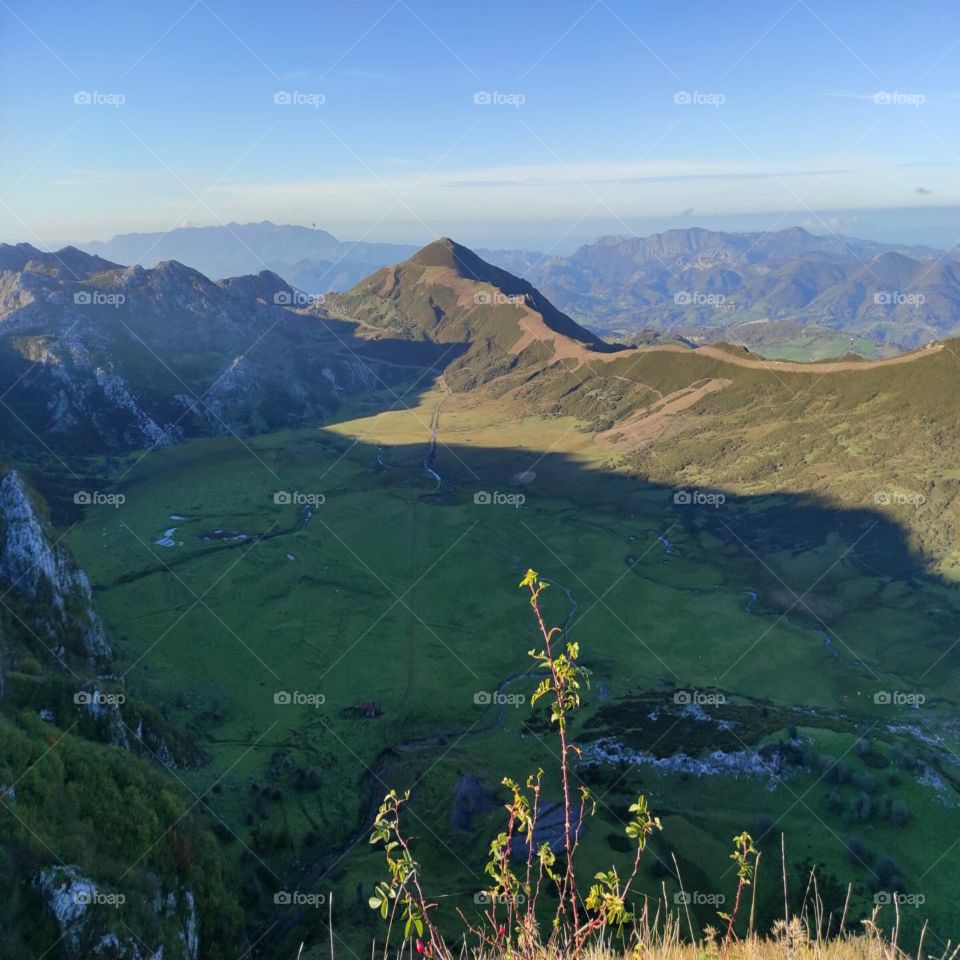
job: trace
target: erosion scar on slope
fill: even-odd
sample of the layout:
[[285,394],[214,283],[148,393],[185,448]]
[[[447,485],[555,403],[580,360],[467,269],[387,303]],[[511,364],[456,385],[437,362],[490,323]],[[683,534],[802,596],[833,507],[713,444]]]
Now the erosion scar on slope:
[[640,410],[613,427],[597,435],[598,441],[606,445],[629,445],[635,448],[652,441],[676,434],[683,429],[683,419],[675,416],[693,406],[707,395],[731,385],[731,380],[716,378],[708,380],[700,385],[683,388],[667,395],[653,405]]

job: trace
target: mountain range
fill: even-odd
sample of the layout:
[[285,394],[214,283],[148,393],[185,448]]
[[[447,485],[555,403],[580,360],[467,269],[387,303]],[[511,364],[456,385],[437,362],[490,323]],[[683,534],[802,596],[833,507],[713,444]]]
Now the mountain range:
[[[851,351],[880,357],[960,333],[960,269],[955,252],[916,246],[886,244],[834,235],[818,236],[798,227],[762,233],[727,233],[692,227],[644,237],[603,237],[566,256],[549,256],[535,251],[500,249],[476,251],[487,261],[530,281],[562,310],[598,334],[623,341],[645,340],[651,333],[703,343],[722,339],[785,358],[818,359]],[[374,270],[414,254],[414,246],[340,241],[324,230],[264,223],[180,229],[158,234],[130,234],[81,246],[90,252],[116,262],[150,265],[159,260],[177,259],[214,278],[271,270],[295,288],[312,295],[349,289]]]
[[672,332],[704,342],[719,338],[763,347],[784,342],[798,335],[869,340],[893,350],[913,348],[933,339],[954,335],[960,330],[960,266],[955,255],[926,248],[888,245],[838,236],[816,236],[799,227],[770,233],[732,234],[698,229],[674,230],[644,238],[604,237],[566,257],[550,258],[531,265],[526,275],[563,309],[599,331],[626,334],[643,327]]
[[258,223],[232,223],[215,227],[183,227],[164,232],[122,234],[109,240],[77,244],[89,252],[118,263],[147,266],[168,260],[178,260],[215,279],[259,272],[268,269],[281,275],[300,290],[315,293],[346,289],[382,265],[405,258],[416,251],[416,245],[341,241],[325,230],[291,225],[278,225],[266,221]]
[[[524,679],[526,638],[513,645],[515,596],[466,590],[466,581],[513,580],[533,555],[557,570],[552,602],[605,617],[587,638],[600,681],[576,740],[601,768],[614,756],[611,783],[645,765],[672,817],[696,838],[682,853],[686,870],[705,872],[700,846],[724,850],[731,817],[706,815],[699,797],[713,779],[738,790],[736,817],[757,817],[776,802],[805,856],[827,858],[832,884],[845,868],[828,835],[795,818],[791,776],[847,823],[866,822],[871,846],[896,850],[896,884],[919,884],[933,854],[926,823],[944,830],[960,787],[949,748],[955,737],[955,582],[960,570],[960,420],[956,415],[957,340],[944,340],[886,360],[846,358],[807,364],[766,359],[741,346],[650,337],[646,344],[611,343],[569,315],[535,284],[445,237],[333,294],[310,296],[271,270],[214,280],[176,260],[130,267],[71,246],[50,254],[24,244],[0,247],[0,593],[0,801],[15,787],[18,820],[0,821],[1,875],[15,896],[0,908],[0,948],[11,955],[38,955],[57,942],[68,960],[115,948],[118,957],[140,957],[131,937],[178,960],[233,956],[274,930],[261,955],[283,957],[319,922],[317,910],[279,909],[278,893],[337,887],[343,925],[370,939],[361,888],[370,889],[369,865],[350,851],[367,830],[383,781],[432,782],[413,799],[428,823],[448,822],[464,776],[491,779],[487,756],[540,755],[538,718],[511,710],[480,730],[477,691]],[[598,278],[627,272],[623,258],[701,278],[756,269],[749,243],[686,235],[589,260]],[[677,712],[674,685],[727,691],[730,716]],[[839,250],[816,252],[817,237],[764,237],[766,263],[789,264],[798,245],[828,270]],[[63,909],[91,890],[124,892],[132,905],[119,928],[115,912]],[[861,795],[882,790],[910,801],[922,830],[872,811]],[[922,717],[884,713],[877,684],[930,697]],[[301,710],[267,687],[269,675],[293,691],[324,685],[330,704]],[[890,268],[939,263],[932,252],[859,249]],[[837,755],[862,757],[852,798],[841,780],[822,785]],[[458,833],[450,872],[486,853],[486,842]],[[944,934],[951,900],[930,894],[935,929]],[[593,855],[607,857],[607,827],[584,833]],[[877,888],[861,869],[854,902],[870,904]],[[583,763],[576,775],[603,788],[606,773]],[[34,839],[57,833],[59,860]],[[123,792],[100,810],[104,782]],[[40,916],[33,932],[10,918]]]
[[52,446],[66,450],[119,449],[170,444],[190,436],[214,433],[250,433],[316,421],[335,411],[340,394],[396,380],[396,374],[373,360],[361,361],[350,347],[350,333],[324,322],[325,312],[294,309],[307,303],[289,284],[271,272],[215,282],[177,261],[165,261],[152,268],[124,267],[72,248],[46,254],[24,244],[0,249],[0,370],[8,392],[4,404],[19,411],[10,429],[29,445],[39,433]]

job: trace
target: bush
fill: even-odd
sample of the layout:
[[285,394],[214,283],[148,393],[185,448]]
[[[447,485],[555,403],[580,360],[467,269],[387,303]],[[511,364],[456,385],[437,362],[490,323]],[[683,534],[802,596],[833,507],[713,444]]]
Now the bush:
[[[531,604],[544,646],[529,653],[545,674],[529,701],[532,707],[541,698],[548,703],[551,724],[558,735],[562,795],[563,831],[558,839],[535,844],[536,828],[542,808],[542,770],[528,777],[523,785],[506,777],[502,782],[513,798],[506,804],[507,827],[491,841],[485,873],[490,882],[484,893],[488,905],[482,920],[472,923],[459,912],[477,947],[470,953],[534,960],[549,956],[578,958],[590,945],[602,943],[636,921],[629,898],[651,836],[663,828],[642,794],[630,807],[624,836],[608,837],[611,847],[633,851],[632,863],[622,879],[616,868],[595,873],[593,883],[585,895],[577,889],[575,855],[585,820],[596,809],[587,786],[581,786],[576,797],[571,789],[571,756],[580,757],[579,749],[568,740],[568,724],[580,705],[580,691],[589,674],[579,663],[579,645],[569,641],[561,651],[556,637],[561,628],[546,628],[538,599],[548,585],[531,569],[519,586],[529,588]],[[430,917],[437,904],[426,900],[419,864],[413,859],[409,840],[401,829],[401,813],[410,799],[391,790],[383,800],[374,823],[371,843],[382,845],[388,866],[388,879],[376,883],[368,904],[389,923],[384,955],[391,951],[390,936],[395,919],[405,939],[416,936],[416,951],[428,960],[453,960],[462,950],[449,947]],[[725,914],[724,956],[730,943],[745,887],[752,883],[757,851],[749,834],[745,832],[734,838],[733,860],[737,871],[737,885],[730,913]],[[551,924],[542,935],[537,911],[542,886],[545,897],[557,898]]]
[[847,856],[851,863],[862,867],[867,868],[872,859],[872,854],[869,848],[863,841],[856,837],[851,837],[846,840],[846,850]]
[[870,819],[872,812],[872,801],[868,794],[861,792],[852,798],[846,815],[848,822],[864,822]]
[[905,882],[895,861],[890,856],[882,855],[877,858],[873,869],[876,879],[877,889],[892,892],[902,892],[905,888]]
[[862,792],[868,794],[873,794],[877,788],[877,784],[875,778],[869,774],[865,773],[858,773],[853,776],[852,782],[855,787]]
[[893,803],[889,817],[891,822],[896,826],[902,826],[909,822],[911,814],[906,801],[898,800]]

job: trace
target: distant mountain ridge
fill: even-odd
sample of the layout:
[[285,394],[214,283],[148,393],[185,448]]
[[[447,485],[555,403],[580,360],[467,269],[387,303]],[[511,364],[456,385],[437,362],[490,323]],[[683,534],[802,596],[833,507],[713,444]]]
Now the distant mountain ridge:
[[554,257],[532,264],[526,276],[573,318],[603,333],[648,329],[671,332],[706,342],[720,338],[755,346],[786,340],[802,331],[825,337],[867,338],[897,350],[912,349],[931,340],[960,334],[960,266],[954,252],[878,243],[839,236],[818,236],[798,227],[767,233],[732,234],[696,228],[673,230],[647,237],[604,237],[566,257]]
[[[704,343],[725,340],[773,353],[798,341],[816,344],[811,355],[835,356],[852,348],[888,354],[916,348],[931,340],[960,335],[960,274],[957,251],[877,242],[836,235],[816,235],[798,226],[770,232],[730,233],[691,226],[642,237],[604,236],[566,256],[552,256],[534,251],[504,249],[475,251],[486,261],[528,281],[562,311],[602,336],[642,340],[659,334]],[[80,248],[109,261],[150,266],[162,260],[178,260],[215,279],[271,270],[297,289],[314,295],[350,289],[376,270],[417,254],[416,245],[341,241],[325,230],[267,222],[183,228],[161,233],[120,235],[109,241],[79,244]]]
[[185,227],[164,232],[123,234],[106,241],[95,241],[79,244],[85,251],[119,263],[151,266],[163,260],[178,260],[215,279],[259,272],[266,268],[281,275],[297,288],[319,293],[347,288],[379,266],[407,257],[417,250],[415,245],[341,241],[325,230],[294,225],[279,225],[264,221],[257,223],[231,223],[223,226]]

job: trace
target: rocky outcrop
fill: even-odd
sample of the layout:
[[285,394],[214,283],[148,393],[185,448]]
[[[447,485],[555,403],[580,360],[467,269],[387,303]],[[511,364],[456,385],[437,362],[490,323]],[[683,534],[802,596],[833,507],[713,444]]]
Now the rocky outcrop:
[[257,433],[278,428],[318,423],[336,410],[340,396],[403,376],[402,371],[357,360],[348,329],[335,336],[321,321],[326,314],[315,298],[305,297],[271,272],[215,282],[177,261],[164,261],[152,269],[122,267],[71,249],[48,255],[26,245],[0,245],[0,346],[10,351],[0,382],[8,404],[24,412],[10,432],[48,436],[50,445],[68,451],[117,450],[168,445],[193,436]]
[[97,368],[94,373],[97,383],[113,410],[127,413],[132,421],[131,426],[124,432],[123,439],[127,444],[132,445],[145,442],[151,446],[165,446],[173,444],[183,437],[183,431],[175,424],[161,427],[142,407],[133,394],[125,379],[103,368]]
[[97,889],[93,881],[86,877],[75,866],[52,866],[41,871],[34,880],[34,886],[43,896],[47,906],[54,916],[66,951],[72,955],[77,955],[88,918],[88,909],[93,902]]
[[125,893],[101,886],[74,865],[54,865],[42,869],[32,881],[57,923],[63,955],[70,960],[104,957],[113,960],[197,960],[200,948],[194,895],[188,890],[157,894],[145,905],[158,920],[163,931],[159,942],[148,945],[130,931],[128,909],[135,906]]
[[611,765],[648,766],[663,774],[684,774],[692,776],[717,776],[750,777],[766,779],[771,788],[780,780],[779,772],[776,766],[758,752],[749,750],[731,751],[716,750],[703,757],[692,757],[684,753],[666,757],[658,757],[643,751],[633,750],[611,737],[607,737],[582,746],[582,761],[585,766],[598,765]]
[[93,666],[109,658],[111,652],[100,620],[93,608],[89,581],[66,550],[52,539],[22,479],[16,471],[10,471],[0,482],[0,582],[5,592],[20,600],[35,634],[60,661],[80,657]]

